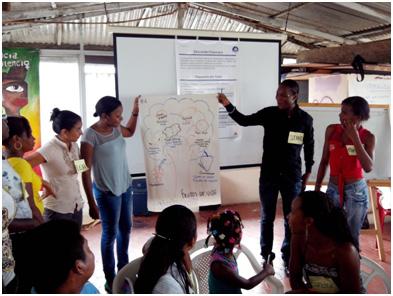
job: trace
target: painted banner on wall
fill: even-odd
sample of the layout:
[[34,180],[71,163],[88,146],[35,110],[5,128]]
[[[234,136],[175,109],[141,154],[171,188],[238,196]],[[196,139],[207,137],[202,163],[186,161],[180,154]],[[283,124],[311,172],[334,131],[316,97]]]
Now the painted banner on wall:
[[2,83],[3,87],[2,92],[2,105],[5,109],[8,116],[17,115],[21,115],[27,118],[31,126],[33,135],[36,138],[34,150],[35,149],[41,146],[40,133],[40,116],[39,93],[39,50],[35,49],[25,49],[21,48],[9,49],[3,48],[2,53]]
[[144,97],[139,100],[140,107],[142,140],[144,148],[148,195],[148,210],[158,212],[173,204],[181,204],[195,211],[201,206],[216,205],[221,203],[219,171],[218,112],[216,95],[197,95]]

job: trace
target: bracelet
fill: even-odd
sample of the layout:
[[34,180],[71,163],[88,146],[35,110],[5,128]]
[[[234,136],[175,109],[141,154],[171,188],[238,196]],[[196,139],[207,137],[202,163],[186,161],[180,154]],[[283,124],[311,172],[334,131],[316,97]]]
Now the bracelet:
[[228,112],[229,115],[233,113],[235,113],[233,112],[237,109],[236,108],[234,105],[232,110]]
[[137,117],[139,113],[134,114],[136,113],[132,113],[133,116]]

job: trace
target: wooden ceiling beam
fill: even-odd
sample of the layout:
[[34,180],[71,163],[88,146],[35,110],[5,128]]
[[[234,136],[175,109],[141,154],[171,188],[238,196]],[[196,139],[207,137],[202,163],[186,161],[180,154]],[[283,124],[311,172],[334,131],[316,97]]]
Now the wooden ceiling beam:
[[[275,14],[270,15],[269,17],[272,18],[276,18],[286,14],[289,12],[290,12],[304,6],[308,4],[310,4],[310,2],[305,2],[297,4],[296,4],[293,6],[289,7],[289,8],[279,12]],[[292,3],[291,4],[292,6]]]
[[388,40],[378,41],[354,45],[347,45],[339,47],[332,47],[309,50],[299,52],[297,58],[297,63],[323,63],[346,64],[351,64],[356,54],[357,55],[361,55],[365,59],[367,63],[391,63],[391,39]]
[[371,36],[377,34],[386,34],[391,32],[391,24],[387,25],[386,25],[368,29],[363,30],[354,32],[349,34],[344,35],[341,37],[350,38],[355,38],[366,37]]
[[[103,5],[102,10],[86,13],[82,13],[70,15],[62,17],[57,17],[46,20],[50,23],[50,21],[61,21],[68,22],[80,20],[82,18],[86,18],[99,16],[107,14],[106,13]],[[3,26],[2,28],[3,32],[8,32],[21,29],[25,29],[43,25],[47,23],[38,22],[34,23],[34,21],[28,22],[28,21],[20,23],[16,23],[9,25],[5,24],[3,19]],[[145,6],[124,6],[115,10],[111,9],[110,11],[107,7],[107,13],[116,13],[136,9],[141,9],[154,6],[162,5],[162,3],[150,3]]]
[[188,8],[186,3],[178,3],[177,6],[178,6],[177,21],[178,25],[177,26],[178,29],[183,29],[184,25],[184,22],[186,14]]
[[9,2],[2,2],[2,9],[3,13],[6,12],[10,11],[11,9],[11,3]]
[[[105,3],[95,4],[88,3],[83,6],[70,6],[65,8],[49,9],[23,11],[7,12],[3,12],[2,17],[2,21],[3,25],[10,23],[17,20],[29,20],[51,18],[61,17],[65,16],[86,14],[93,13],[99,13],[103,15],[106,14],[104,4]],[[148,7],[160,5],[164,5],[166,3],[158,2],[133,2],[115,3],[107,2],[106,7],[107,13],[115,13],[128,10]]]
[[[229,18],[231,18],[241,23],[251,27],[258,30],[265,32],[283,33],[283,30],[269,26],[266,25],[254,20],[251,20],[247,18],[241,16],[237,16],[229,13],[223,12],[218,12],[214,10],[208,10],[211,11],[216,15],[223,16]],[[295,44],[308,49],[313,49],[318,48],[320,47],[298,40],[295,36],[297,35],[290,32],[285,32],[287,36],[287,40],[294,44]]]
[[[60,46],[56,45],[58,44],[38,43],[31,43],[7,42],[2,44],[3,48],[26,48],[47,49],[52,49],[73,50],[80,50],[80,45],[78,44],[63,44]],[[108,51],[112,52],[113,50],[113,46],[93,45],[84,45],[84,50],[87,51],[91,50],[94,51]]]
[[61,46],[62,41],[63,29],[63,24],[56,24],[55,39],[55,43],[56,41],[57,46]]

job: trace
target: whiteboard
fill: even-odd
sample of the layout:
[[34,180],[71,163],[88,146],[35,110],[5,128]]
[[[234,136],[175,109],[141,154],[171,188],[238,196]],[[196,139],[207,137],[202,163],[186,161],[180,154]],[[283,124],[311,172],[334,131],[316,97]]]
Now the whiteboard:
[[[387,179],[391,177],[391,137],[390,114],[388,109],[378,108],[370,108],[370,119],[362,124],[362,125],[376,136],[376,144],[374,158],[374,165],[373,170],[369,173],[365,173],[365,179]],[[313,117],[315,146],[314,159],[315,162],[312,169],[312,173],[310,177],[310,181],[315,181],[317,174],[324,144],[326,127],[331,124],[335,124],[339,123],[339,114],[341,110],[341,106],[333,107],[316,107],[306,106],[308,107],[300,107]],[[328,169],[324,179],[324,181],[328,181],[329,169]],[[304,173],[304,160],[302,164],[303,166],[302,170]]]
[[[132,110],[133,98],[140,94],[141,96],[176,95],[177,90],[175,45],[176,37],[172,35],[153,35],[121,34],[113,33],[116,74],[116,88],[117,96],[123,103],[123,116],[127,121]],[[269,40],[253,39],[248,37],[247,39],[239,38],[239,88],[237,94],[237,109],[244,114],[251,114],[265,107],[276,104],[275,95],[280,79],[280,40]],[[264,133],[262,127],[240,128],[240,136],[234,139],[220,139],[220,168],[228,168],[260,165],[262,157],[262,141]],[[127,139],[127,159],[130,172],[133,176],[145,173],[143,148],[139,126],[132,139]],[[188,33],[192,36],[192,32]]]

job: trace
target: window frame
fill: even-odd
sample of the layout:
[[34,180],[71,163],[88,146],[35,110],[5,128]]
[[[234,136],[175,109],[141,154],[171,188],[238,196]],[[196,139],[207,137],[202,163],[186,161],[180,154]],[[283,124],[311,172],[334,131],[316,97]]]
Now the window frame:
[[93,64],[114,64],[114,56],[113,51],[104,51],[82,50],[69,50],[47,49],[40,49],[40,61],[42,57],[47,58],[66,57],[77,58],[78,62],[78,66],[79,94],[79,101],[81,113],[80,115],[82,118],[82,128],[85,130],[87,127],[87,119],[86,92],[86,85],[84,71],[86,63]]

